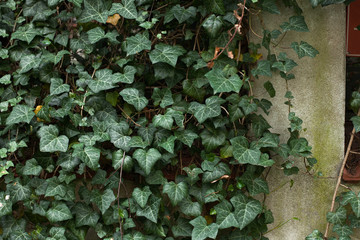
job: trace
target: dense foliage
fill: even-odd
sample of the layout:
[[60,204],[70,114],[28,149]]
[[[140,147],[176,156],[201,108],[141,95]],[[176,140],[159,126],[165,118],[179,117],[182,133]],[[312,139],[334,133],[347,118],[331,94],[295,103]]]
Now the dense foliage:
[[[0,142],[1,170],[0,217],[2,239],[84,239],[89,228],[93,228],[99,237],[103,239],[252,239],[266,239],[267,225],[273,221],[272,213],[260,200],[259,194],[269,194],[266,172],[274,164],[283,168],[286,175],[297,173],[296,159],[302,158],[309,168],[317,161],[311,157],[311,149],[306,139],[300,137],[302,121],[291,110],[292,93],[287,91],[284,100],[289,107],[289,140],[282,143],[263,116],[270,111],[271,101],[253,97],[252,87],[258,76],[270,76],[280,74],[287,82],[295,77],[291,71],[297,64],[282,51],[271,52],[287,31],[309,31],[297,1],[286,0],[281,4],[294,9],[294,15],[276,29],[264,30],[261,45],[249,42],[249,19],[262,11],[281,14],[274,0],[259,1],[207,0],[182,1],[172,0],[101,0],[10,0],[0,2],[0,98],[1,137]],[[300,40],[289,45],[300,57],[315,57],[318,52],[307,42]],[[277,93],[269,80],[263,85],[271,98]],[[262,47],[268,52],[266,57],[258,52]],[[322,1],[309,1],[315,6]]]

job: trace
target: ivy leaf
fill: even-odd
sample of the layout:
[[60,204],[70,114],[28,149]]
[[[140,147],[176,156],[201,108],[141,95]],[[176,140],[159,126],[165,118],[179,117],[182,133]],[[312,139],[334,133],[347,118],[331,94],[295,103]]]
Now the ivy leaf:
[[226,175],[231,174],[231,171],[227,164],[221,162],[215,167],[213,171],[207,171],[203,173],[203,176],[202,181],[206,183],[207,182],[211,182],[214,180],[218,179],[223,176]]
[[78,20],[79,23],[84,23],[92,21],[90,20],[95,20],[101,23],[105,24],[107,19],[109,15],[109,11],[108,10],[110,7],[111,2],[104,0],[106,1],[88,0],[84,0],[84,9],[79,19]]
[[58,203],[53,207],[49,209],[46,213],[46,217],[48,218],[50,222],[58,222],[68,220],[73,218],[72,214],[70,210],[65,203]]
[[291,46],[297,54],[299,58],[301,58],[305,56],[308,56],[313,58],[318,54],[319,54],[318,50],[317,50],[309,44],[307,42],[301,41],[299,45],[297,42],[293,42],[292,41]]
[[141,209],[140,209],[136,212],[137,216],[142,216],[146,218],[155,223],[157,223],[157,219],[161,201],[161,199],[156,197],[153,195],[151,195],[149,200],[145,208]]
[[209,152],[215,149],[220,146],[225,142],[226,138],[226,136],[223,130],[219,129],[216,129],[212,131],[205,129],[205,130],[201,132],[200,136],[202,140],[202,144],[205,146],[205,150],[208,152]]
[[82,150],[81,150],[78,152],[74,152],[75,156],[79,157],[88,167],[94,170],[96,170],[99,168],[99,164],[100,154],[101,153],[100,149],[96,148],[92,146],[87,146]]
[[155,88],[152,95],[152,99],[154,100],[154,105],[157,106],[158,106],[160,102],[160,107],[164,108],[168,106],[173,104],[174,102],[171,91],[170,89],[166,88],[163,89]]
[[218,34],[220,30],[223,25],[222,17],[221,16],[217,16],[214,14],[212,14],[204,21],[202,25],[205,29],[209,35],[210,37],[215,38]]
[[102,70],[98,70],[95,74],[96,78],[95,80],[89,80],[88,85],[91,90],[95,93],[97,93],[101,91],[110,89],[115,88],[114,83],[114,77],[111,70],[109,69],[100,69]]
[[42,169],[42,167],[38,165],[38,163],[36,159],[32,158],[32,159],[26,161],[26,163],[23,170],[23,174],[26,175],[32,175],[37,176],[41,173]]
[[304,239],[306,240],[323,240],[323,235],[319,230],[315,230]]
[[140,94],[138,90],[134,88],[124,88],[120,93],[120,94],[126,102],[134,106],[137,111],[140,111],[147,106],[148,102],[147,98],[143,97],[145,96],[140,96]]
[[51,78],[50,81],[51,81],[50,90],[50,96],[53,95],[57,95],[65,92],[69,92],[70,90],[70,86],[67,84],[63,84],[63,80],[60,78]]
[[172,46],[166,44],[160,43],[156,45],[155,44],[155,49],[150,52],[149,55],[150,59],[153,64],[160,62],[168,63],[170,65],[174,67],[175,67],[178,57],[182,55],[186,52],[184,48],[183,47],[178,45]]
[[36,36],[41,35],[41,31],[40,33],[39,29],[36,29],[31,25],[26,25],[22,27],[21,27],[16,31],[11,34],[11,40],[14,39],[18,39],[22,41],[26,41],[29,45],[31,42],[35,37]]
[[233,211],[232,213],[233,208],[231,204],[231,203],[226,200],[223,200],[222,202],[218,204],[214,207],[216,211],[216,223],[219,225],[219,229],[223,229],[233,227],[238,227],[239,224],[235,217]]
[[121,16],[127,19],[136,19],[138,15],[134,0],[122,0],[121,3],[113,3],[109,15],[113,15],[116,13],[117,13]]
[[358,218],[360,217],[360,197],[359,199],[360,194],[358,197],[355,197],[351,198],[350,203],[351,206],[353,211]]
[[161,158],[161,155],[156,148],[150,148],[146,153],[146,151],[142,149],[138,149],[134,152],[133,156],[137,161],[141,168],[142,168],[146,175],[149,175],[154,164]]
[[271,98],[275,97],[276,93],[276,92],[271,82],[270,81],[266,81],[264,84],[264,87],[268,93]]
[[207,238],[215,239],[217,235],[218,231],[218,225],[214,223],[207,225],[207,223],[204,217],[200,216],[199,216],[191,221],[190,220],[190,224],[194,226],[192,233],[192,236],[191,236],[193,240],[203,240]]
[[213,96],[206,99],[205,104],[201,104],[197,102],[191,102],[190,105],[189,110],[193,113],[195,117],[199,122],[199,123],[203,123],[206,119],[216,117],[220,115],[221,113],[221,104],[225,102],[226,101],[216,96]]
[[129,144],[130,147],[134,147],[143,148],[143,149],[149,145],[148,143],[144,142],[145,141],[141,138],[143,137],[137,136],[133,136],[130,141]]
[[186,145],[190,147],[191,147],[195,139],[197,139],[199,136],[197,134],[190,130],[179,130],[175,132],[175,134],[176,138]]
[[197,86],[195,83],[195,82],[188,80],[184,80],[182,84],[183,84],[183,89],[184,93],[200,102],[202,102],[204,97],[206,94],[206,90]]
[[110,206],[112,202],[116,200],[116,198],[114,194],[112,189],[105,189],[102,195],[101,192],[96,189],[92,191],[91,196],[91,202],[95,203],[100,210],[103,215]]
[[83,203],[77,203],[72,210],[74,212],[75,216],[75,222],[77,227],[84,226],[91,226],[95,227],[95,226],[99,219],[99,214],[91,208],[85,204]]
[[6,120],[6,124],[9,125],[18,123],[23,122],[30,123],[30,122],[35,115],[36,114],[32,111],[35,110],[26,105],[20,105],[20,104],[15,106],[10,114]]
[[170,200],[173,205],[174,206],[175,206],[185,198],[188,194],[188,187],[186,183],[185,182],[181,182],[177,184],[174,182],[167,182],[166,184],[165,182],[163,189],[163,193],[166,193],[169,197]]
[[93,44],[99,41],[104,38],[105,38],[105,32],[102,28],[98,27],[92,29],[87,32],[89,41],[92,45]]
[[270,132],[264,134],[262,138],[258,140],[257,145],[257,147],[261,148],[264,147],[278,147],[280,142],[279,137],[277,134],[269,133]]
[[115,73],[114,75],[116,78],[116,82],[120,82],[123,83],[130,84],[134,82],[134,76],[136,72],[136,68],[128,65],[124,67],[124,74],[119,73]]
[[309,30],[305,21],[304,16],[293,16],[289,18],[289,22],[285,22],[279,26],[283,29],[284,32],[291,30],[301,32],[308,32]]
[[25,73],[31,70],[32,69],[36,68],[40,65],[41,61],[41,60],[39,57],[32,54],[28,54],[30,55],[23,56],[20,61],[20,69],[19,73]]
[[256,149],[249,149],[249,145],[248,141],[245,137],[241,136],[239,136],[230,140],[233,147],[233,153],[234,157],[239,163],[243,164],[248,163],[254,165],[259,165],[260,163],[260,156],[261,154],[260,150]]
[[340,237],[340,239],[343,239],[342,237],[344,237],[344,239],[345,240],[347,236],[350,239],[348,240],[352,239],[350,237],[350,235],[354,233],[353,232],[352,230],[349,226],[345,225],[335,224],[333,227],[333,232],[336,232]]
[[345,221],[347,216],[346,215],[346,209],[344,207],[340,207],[335,211],[337,212],[328,212],[326,216],[328,222],[335,224],[341,224]]
[[161,115],[163,114],[159,114],[155,116],[154,116],[152,121],[153,121],[154,126],[159,126],[169,130],[171,130],[173,125],[173,120],[172,116],[168,115],[169,114]]
[[14,184],[11,184],[9,188],[13,202],[21,201],[25,200],[29,198],[31,194],[31,190],[28,186],[24,185],[23,185],[19,182],[14,182]]
[[209,2],[207,2],[206,7],[207,7],[211,10],[209,11],[212,12],[216,14],[221,14],[221,15],[225,14],[225,9],[224,5],[223,0],[209,0]]
[[145,207],[148,200],[152,193],[149,187],[150,186],[146,186],[141,190],[140,188],[136,187],[133,191],[132,196],[135,200],[140,206],[142,208],[144,208]]
[[45,197],[52,197],[57,196],[64,197],[67,191],[66,187],[59,182],[57,178],[58,177],[53,177],[47,181],[48,183],[45,194]]
[[192,232],[192,227],[189,223],[189,220],[188,220],[184,218],[179,217],[176,222],[176,224],[171,227],[171,230],[175,238],[176,237],[190,237]]
[[214,94],[221,92],[229,92],[233,91],[235,92],[239,92],[242,85],[242,81],[237,74],[232,75],[229,77],[225,76],[224,72],[220,69],[216,68],[217,69],[213,69],[205,75],[209,80],[210,84],[214,91]]
[[259,75],[271,77],[272,76],[271,69],[271,65],[270,61],[266,60],[260,60],[262,61],[258,61],[258,64],[256,68],[251,71],[252,75],[257,76]]
[[0,84],[2,84],[7,85],[11,83],[11,75],[9,74],[8,74],[4,75],[4,76],[0,78]]
[[172,7],[168,13],[166,13],[164,23],[168,23],[169,22],[175,17],[178,21],[180,24],[184,22],[190,18],[194,18],[196,15],[196,8],[192,6],[186,9],[178,4],[173,7]]
[[199,202],[193,202],[190,197],[186,197],[181,201],[179,202],[179,206],[182,213],[188,216],[194,216],[196,217],[201,215],[202,209],[202,208]]
[[[115,125],[109,129],[109,133],[111,142],[113,143],[115,147],[119,148],[125,151],[127,151],[129,150],[129,146],[131,139],[131,137],[125,134],[126,130],[124,130],[124,127],[119,125]],[[128,129],[128,126],[127,127]]]
[[176,138],[175,136],[171,136],[169,137],[165,140],[166,141],[160,143],[159,146],[163,148],[170,153],[174,153],[175,142]]
[[257,200],[253,199],[251,199],[247,197],[241,193],[239,193],[239,194],[231,198],[230,200],[232,204],[235,208],[234,215],[237,220],[239,224],[238,226],[241,230],[255,219],[257,215],[261,213],[262,209],[261,203]]
[[149,40],[149,36],[148,32],[145,31],[144,33],[139,33],[134,36],[126,38],[126,40],[125,51],[127,52],[127,56],[136,54],[144,50],[150,50],[151,48],[151,41]]
[[69,139],[64,135],[58,136],[59,132],[58,128],[54,125],[50,125],[48,126],[44,126],[39,129],[38,134],[40,138],[40,151],[43,152],[54,152],[58,151],[62,152],[66,152],[68,147]]

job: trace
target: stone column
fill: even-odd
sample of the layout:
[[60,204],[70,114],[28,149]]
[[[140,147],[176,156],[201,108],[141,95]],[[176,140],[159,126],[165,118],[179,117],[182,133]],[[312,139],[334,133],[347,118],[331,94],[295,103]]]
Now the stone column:
[[[298,240],[303,239],[315,229],[325,232],[326,214],[329,210],[337,176],[344,153],[345,90],[345,38],[346,20],[345,6],[340,4],[312,9],[308,0],[297,1],[304,12],[305,20],[311,32],[303,33],[290,31],[276,48],[273,48],[274,53],[286,52],[288,56],[296,61],[298,66],[291,72],[295,74],[295,79],[288,81],[288,88],[295,98],[292,102],[294,106],[291,110],[304,121],[303,126],[303,136],[307,138],[313,148],[314,157],[318,160],[315,171],[321,171],[324,176],[317,178],[306,173],[305,169],[301,168],[299,174],[286,177],[279,168],[281,163],[277,161],[277,166],[273,167],[268,177],[270,189],[270,193],[266,199],[266,204],[273,212],[275,220],[274,224],[270,225],[268,229],[277,228],[267,234],[268,239],[275,239]],[[285,80],[274,74],[273,78],[265,78],[257,79],[255,85],[255,96],[269,98],[263,87],[263,83],[268,80],[272,82],[276,90],[276,96],[270,100],[273,104],[270,115],[266,117],[272,127],[271,132],[282,134],[283,142],[288,136],[288,106],[284,104],[285,100],[286,86]],[[263,26],[270,30],[278,29],[281,23],[288,20],[290,16],[294,15],[292,9],[282,8],[280,15],[262,13],[258,16],[252,16],[251,23],[253,31],[262,36]],[[296,54],[289,46],[294,41],[306,41],[318,50],[319,54],[314,58],[306,57],[299,59]],[[261,39],[252,34],[251,41],[261,43]],[[299,158],[296,165],[304,166]],[[282,227],[275,228],[286,222]],[[290,188],[290,181],[294,182]],[[300,220],[292,220],[296,217]]]

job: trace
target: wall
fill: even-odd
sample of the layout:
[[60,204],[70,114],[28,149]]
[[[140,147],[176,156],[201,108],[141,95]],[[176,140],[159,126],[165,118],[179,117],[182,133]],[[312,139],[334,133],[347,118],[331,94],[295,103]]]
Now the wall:
[[[275,223],[269,227],[274,229],[267,234],[267,238],[276,240],[280,239],[293,240],[304,239],[314,228],[324,232],[326,224],[326,214],[329,209],[338,171],[343,157],[344,149],[345,84],[345,5],[336,5],[313,9],[308,0],[298,1],[300,6],[304,11],[304,17],[311,32],[306,33],[288,32],[280,44],[274,51],[278,52],[285,52],[297,62],[298,66],[293,72],[297,78],[289,81],[288,87],[295,97],[292,110],[304,121],[303,128],[307,128],[304,135],[313,147],[313,152],[318,161],[316,170],[323,172],[323,177],[319,178],[306,174],[304,168],[300,170],[299,174],[288,177],[283,176],[279,161],[277,167],[273,167],[268,178],[270,182],[270,193],[266,200],[266,204],[274,213]],[[288,106],[284,105],[286,89],[285,80],[276,75],[270,79],[276,90],[276,96],[271,100],[274,105],[268,120],[273,127],[272,132],[281,133],[284,141],[288,133],[286,129],[289,125],[287,118],[288,114]],[[263,14],[252,16],[251,24],[254,31],[262,36],[262,25],[271,30],[276,29],[283,22],[293,15],[291,9],[282,9],[281,15]],[[292,41],[306,41],[317,49],[321,53],[313,59],[306,57],[299,59],[293,50],[289,48]],[[262,78],[255,81],[255,96],[260,97],[269,97],[261,85],[269,78]],[[261,43],[261,39],[252,34],[251,41]],[[290,180],[295,182],[290,189]],[[302,165],[300,158],[297,165]],[[294,217],[300,219],[293,221]]]

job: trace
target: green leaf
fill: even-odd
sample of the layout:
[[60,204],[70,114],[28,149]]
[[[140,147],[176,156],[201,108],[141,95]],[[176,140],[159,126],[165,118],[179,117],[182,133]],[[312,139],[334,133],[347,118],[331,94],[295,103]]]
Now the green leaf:
[[150,59],[153,64],[160,62],[168,63],[170,65],[174,67],[175,67],[178,57],[182,55],[186,52],[184,48],[183,47],[178,45],[172,46],[166,44],[160,43],[156,45],[155,44],[155,49],[150,52],[149,55]]
[[35,37],[36,36],[41,35],[41,32],[37,29],[33,28],[33,26],[31,25],[26,25],[22,27],[21,27],[16,31],[11,34],[11,40],[14,39],[18,39],[22,41],[26,41],[29,45],[31,42]]
[[193,240],[203,240],[207,238],[215,239],[217,235],[218,231],[218,225],[214,223],[207,225],[207,223],[204,217],[200,216],[190,221],[190,224],[194,226],[192,233],[192,236],[191,236]]
[[36,159],[32,158],[32,159],[26,161],[26,163],[23,170],[23,174],[26,175],[32,175],[37,176],[41,173],[42,169],[42,167],[38,165],[38,161],[37,163]]
[[276,0],[263,0],[265,1],[260,1],[261,8],[265,11],[275,14],[280,14],[280,12],[277,6]]
[[155,223],[157,223],[157,219],[161,201],[161,199],[156,197],[153,195],[151,195],[146,206],[142,209],[140,209],[136,212],[137,216],[142,216],[146,218]]
[[143,140],[142,137],[139,136],[133,136],[130,141],[129,144],[130,147],[134,147],[143,148],[143,149],[148,146],[150,145]]
[[89,80],[88,85],[91,90],[95,93],[97,93],[101,91],[110,89],[115,88],[115,79],[110,69],[100,69],[102,70],[98,70],[95,74],[96,78],[95,80]]
[[172,94],[170,89],[166,88],[163,89],[155,88],[152,95],[152,99],[154,100],[154,105],[157,106],[160,104],[160,107],[164,108],[168,106],[173,104],[174,102],[173,97],[172,99]]
[[173,125],[173,120],[172,116],[171,116],[167,114],[163,115],[159,114],[154,116],[152,121],[153,121],[154,126],[158,127],[159,126],[166,129],[171,130]]
[[251,71],[252,75],[257,76],[259,75],[271,77],[272,76],[271,69],[271,65],[270,61],[266,60],[260,60],[262,61],[258,61],[258,64],[256,68]]
[[110,139],[114,146],[121,149],[125,151],[128,151],[129,149],[129,145],[131,140],[131,136],[127,136],[126,132],[128,131],[128,127],[127,125],[124,130],[124,127],[124,126],[117,125],[113,125],[109,130]]
[[233,153],[234,157],[239,163],[243,164],[248,163],[254,165],[260,165],[260,157],[261,153],[260,150],[256,149],[249,149],[249,145],[248,140],[244,137],[243,136],[239,136],[234,138],[230,140],[233,147]]
[[[342,237],[348,237],[349,239],[350,240],[350,235],[354,233],[353,232],[351,228],[349,226],[345,225],[335,224],[333,227],[333,232],[336,232],[340,237],[341,240],[342,239],[344,238],[341,238]],[[344,240],[346,239],[346,238],[344,239]]]
[[268,184],[267,183],[264,179],[260,178],[255,178],[254,180],[253,176],[249,177],[248,176],[244,176],[245,174],[240,178],[243,182],[244,182],[250,194],[251,195],[253,196],[261,193],[265,193],[268,194],[269,192]]
[[183,143],[188,146],[191,147],[195,139],[197,139],[199,136],[197,134],[190,130],[179,130],[175,132],[175,134],[176,138]]
[[31,189],[27,186],[23,185],[19,182],[15,182],[9,187],[11,199],[13,200],[13,202],[21,201],[26,200],[30,197],[31,193]]
[[289,22],[285,22],[279,26],[283,29],[284,32],[291,30],[301,32],[308,32],[309,30],[305,21],[304,16],[293,16],[289,18]]
[[175,17],[178,21],[180,24],[184,22],[190,18],[194,18],[196,15],[196,8],[192,6],[185,9],[186,8],[182,7],[178,4],[173,7],[166,13],[164,23],[168,23],[169,22]]
[[328,212],[326,215],[327,221],[334,224],[341,224],[345,221],[347,216],[346,215],[346,209],[344,207],[340,207],[335,211],[337,212]]
[[175,136],[171,136],[169,137],[165,140],[166,141],[160,143],[159,146],[163,148],[170,153],[174,153],[175,142],[176,138]]
[[302,41],[301,41],[299,45],[297,42],[293,42],[292,41],[291,46],[297,54],[299,58],[301,58],[305,56],[308,56],[313,58],[319,53],[316,49],[306,42]]
[[58,222],[68,220],[73,218],[72,214],[70,210],[65,203],[60,203],[56,204],[46,212],[46,216],[49,220],[51,222]]
[[206,183],[207,182],[211,182],[214,180],[218,179],[223,176],[231,174],[231,171],[227,164],[221,162],[215,167],[213,171],[207,171],[203,173],[203,176],[202,181]]
[[36,68],[40,65],[41,61],[41,60],[39,57],[32,54],[30,54],[21,58],[20,63],[20,69],[19,73],[25,73],[31,70],[32,69]]
[[161,157],[161,155],[157,149],[153,148],[152,148],[147,151],[146,151],[142,149],[138,149],[134,152],[133,156],[137,161],[141,168],[142,168],[146,175],[149,175],[154,165]]
[[221,14],[221,15],[225,14],[225,9],[224,5],[223,0],[210,0],[206,3],[206,7],[209,8],[210,12],[217,14]]
[[221,113],[221,104],[225,102],[226,101],[216,96],[213,96],[206,99],[205,104],[201,104],[197,102],[191,102],[190,105],[189,110],[193,113],[195,117],[199,122],[199,123],[203,123],[206,119],[216,117],[220,115]]
[[218,204],[214,207],[216,211],[216,222],[219,226],[219,229],[223,229],[233,227],[237,227],[240,225],[239,224],[234,215],[233,210],[231,203],[226,200],[223,200],[222,202]]
[[202,24],[202,25],[205,29],[206,30],[210,37],[215,38],[218,34],[223,25],[222,17],[221,16],[217,16],[213,14],[212,13]]
[[11,83],[11,75],[9,74],[8,74],[4,75],[4,76],[0,78],[0,84],[2,84],[7,85]]
[[71,210],[74,212],[75,216],[75,222],[77,227],[84,226],[91,226],[95,227],[95,226],[99,219],[99,214],[91,208],[85,204],[83,203],[76,203],[75,207]]
[[95,203],[103,215],[105,213],[107,209],[109,209],[110,206],[112,202],[116,200],[116,198],[114,194],[112,189],[107,189],[102,193],[96,189],[92,191],[91,196],[91,202]]
[[130,84],[134,82],[134,76],[136,72],[136,68],[128,65],[124,67],[124,74],[119,73],[115,73],[114,75],[116,78],[116,82],[120,82],[123,83]]
[[206,129],[205,130],[201,132],[200,136],[202,140],[202,144],[205,146],[205,150],[208,152],[209,152],[215,149],[225,143],[226,138],[225,131],[224,133],[223,129],[217,129],[210,131]]
[[350,200],[350,204],[352,208],[353,211],[358,218],[360,217],[360,195],[356,197],[354,197]]
[[30,123],[30,122],[35,115],[36,114],[32,111],[35,110],[26,105],[20,105],[20,104],[15,106],[10,114],[6,120],[6,124],[9,125],[18,123],[23,122]]
[[137,111],[140,111],[147,106],[148,102],[147,98],[143,97],[145,96],[140,96],[140,94],[138,90],[134,88],[124,88],[120,93],[120,94],[126,102],[134,106]]
[[84,0],[84,9],[81,15],[78,20],[79,23],[84,23],[92,21],[90,20],[95,20],[101,23],[105,24],[109,15],[109,11],[108,10],[110,7],[111,2],[107,1],[108,0],[103,1],[91,0]]
[[151,48],[151,41],[149,40],[149,36],[148,32],[144,31],[146,32],[136,34],[135,36],[130,37],[126,38],[126,40],[125,51],[127,52],[127,56],[132,55],[139,53],[144,50],[150,50]]
[[101,153],[100,149],[96,148],[92,146],[87,146],[82,150],[81,150],[75,154],[75,152],[74,151],[75,156],[79,157],[88,167],[94,170],[96,170],[99,168],[99,164],[100,154]]
[[213,69],[205,75],[209,80],[210,84],[214,91],[214,94],[221,92],[231,92],[231,91],[235,92],[239,92],[242,85],[242,81],[237,74],[231,75],[230,77],[226,76],[224,72],[218,68],[214,69]]
[[280,140],[278,135],[268,132],[266,134],[265,132],[262,138],[258,140],[257,145],[258,148],[267,147],[278,147],[279,145]]
[[190,237],[192,232],[192,227],[189,223],[189,220],[184,218],[179,217],[176,222],[176,224],[171,227],[171,230],[175,238],[176,237]]
[[271,98],[275,97],[276,93],[276,92],[271,82],[270,81],[266,81],[264,84],[264,88],[266,89],[268,93]]
[[163,193],[166,193],[169,197],[170,200],[173,205],[174,206],[175,206],[185,198],[188,194],[188,187],[186,183],[185,182],[181,182],[177,184],[174,182],[167,182],[169,183],[165,183],[163,189]]
[[149,186],[145,186],[141,191],[141,189],[137,187],[133,190],[132,195],[132,196],[135,200],[140,206],[142,208],[144,208],[145,207],[147,202],[149,198],[152,194],[151,190],[150,190]]
[[121,16],[127,19],[136,19],[138,15],[134,0],[122,0],[121,3],[113,3],[110,11],[109,15],[113,15],[113,14],[117,13]]
[[105,38],[105,32],[102,28],[98,27],[92,29],[87,32],[89,41],[92,45],[93,44],[99,41],[104,38]]
[[52,197],[57,196],[64,197],[67,191],[66,187],[59,182],[57,178],[58,177],[54,177],[50,179],[46,182],[48,183],[45,194],[45,197]]
[[261,204],[258,200],[252,199],[251,199],[247,197],[241,193],[239,193],[239,194],[231,198],[230,200],[235,209],[234,214],[238,222],[238,226],[241,230],[254,220],[256,216],[262,212],[262,208]]
[[183,84],[183,89],[184,93],[200,102],[202,102],[204,97],[206,93],[206,90],[202,88],[197,86],[195,82],[188,80],[184,80],[182,84]]
[[43,152],[54,152],[58,151],[62,152],[66,152],[68,147],[69,139],[64,135],[58,136],[59,132],[58,128],[54,125],[50,125],[48,126],[44,126],[39,129],[38,134],[40,138],[40,151]]
[[51,81],[50,90],[50,95],[57,95],[65,92],[69,92],[70,90],[70,86],[67,84],[63,84],[63,80],[60,78],[51,78],[50,81]]
[[179,206],[182,213],[188,216],[192,216],[196,217],[201,215],[202,209],[202,208],[199,202],[193,202],[190,197],[186,197],[181,201],[179,202]]

